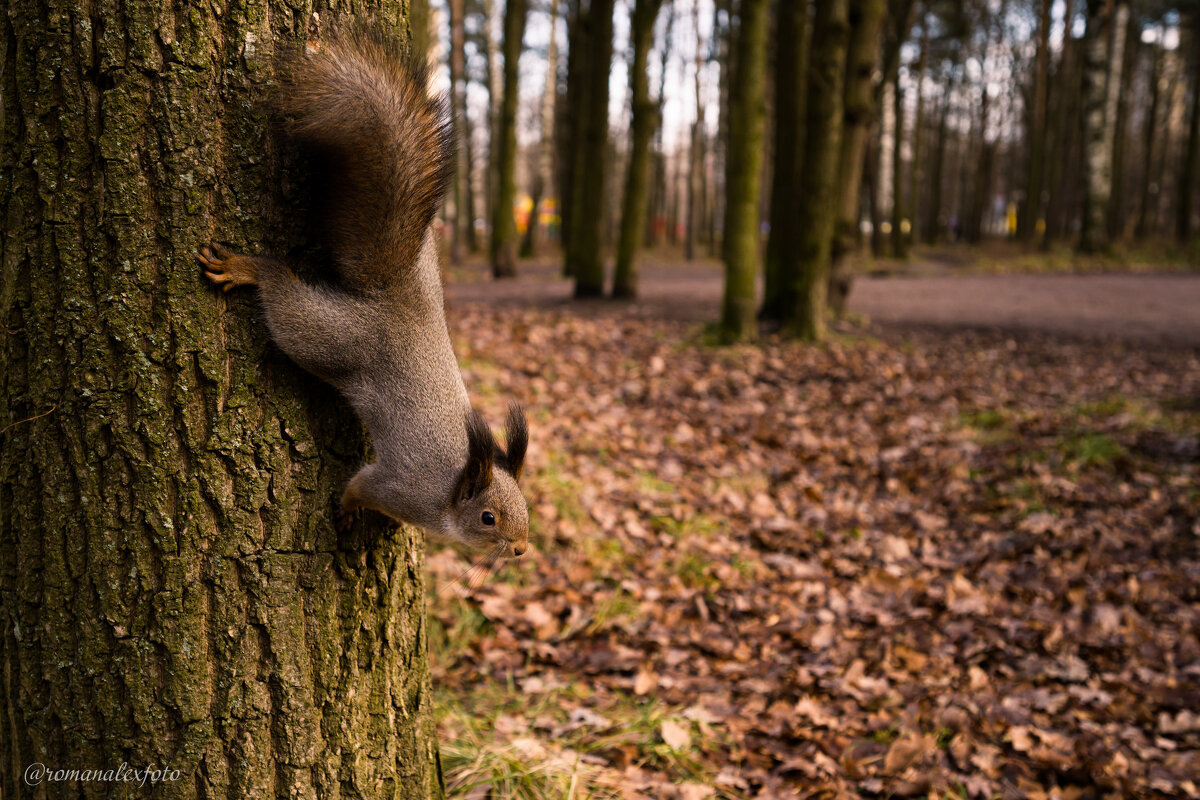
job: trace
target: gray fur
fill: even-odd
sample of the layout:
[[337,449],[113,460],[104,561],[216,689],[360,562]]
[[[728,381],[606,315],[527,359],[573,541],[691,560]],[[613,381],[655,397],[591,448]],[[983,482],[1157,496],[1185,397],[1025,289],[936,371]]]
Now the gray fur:
[[[300,116],[305,138],[353,149],[372,130],[370,157],[392,159],[364,178],[369,159],[355,161],[352,178],[340,187],[338,215],[343,218],[362,192],[361,218],[331,235],[342,285],[312,286],[301,281],[287,265],[271,259],[238,255],[215,243],[200,249],[199,258],[211,280],[228,288],[255,284],[274,341],[300,366],[335,386],[346,396],[370,432],[377,461],[363,467],[349,482],[342,501],[343,525],[363,506],[476,547],[493,549],[503,542],[510,555],[520,555],[527,545],[528,519],[525,500],[516,483],[524,456],[524,417],[514,405],[509,421],[510,456],[484,434],[495,453],[487,452],[486,479],[467,493],[460,490],[468,465],[468,420],[473,413],[448,334],[435,238],[427,222],[442,188],[427,183],[444,180],[446,152],[429,149],[440,141],[441,122],[398,61],[398,50],[376,36],[359,34],[336,40],[311,61],[293,64],[290,82],[303,88],[305,101],[337,106],[305,108],[293,97],[288,110]],[[415,217],[425,220],[419,231],[410,224]],[[495,517],[494,525],[483,524],[487,512]],[[472,474],[484,474],[481,463]]]

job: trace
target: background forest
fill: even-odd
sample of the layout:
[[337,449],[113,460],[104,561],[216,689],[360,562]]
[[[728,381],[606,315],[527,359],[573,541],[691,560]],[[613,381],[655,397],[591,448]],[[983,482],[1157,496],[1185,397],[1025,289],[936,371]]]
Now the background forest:
[[673,0],[429,1],[426,49],[438,87],[451,92],[460,147],[457,176],[443,216],[452,323],[468,382],[497,413],[515,393],[531,411],[535,556],[502,568],[478,590],[462,592],[466,559],[445,551],[430,558],[443,587],[431,610],[433,663],[448,787],[456,797],[1200,797],[1200,648],[1196,636],[1199,366],[1200,5],[1109,0]]

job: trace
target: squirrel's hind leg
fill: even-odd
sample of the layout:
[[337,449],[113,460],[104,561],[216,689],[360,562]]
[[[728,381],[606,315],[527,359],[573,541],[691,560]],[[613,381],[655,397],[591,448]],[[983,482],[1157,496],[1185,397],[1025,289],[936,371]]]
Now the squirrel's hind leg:
[[223,285],[226,292],[234,286],[257,285],[265,317],[274,341],[299,366],[325,380],[336,384],[338,378],[357,371],[366,363],[373,348],[364,338],[374,328],[367,317],[373,312],[357,299],[333,287],[319,287],[305,283],[284,263],[269,258],[239,254],[213,242],[196,254],[211,281]]

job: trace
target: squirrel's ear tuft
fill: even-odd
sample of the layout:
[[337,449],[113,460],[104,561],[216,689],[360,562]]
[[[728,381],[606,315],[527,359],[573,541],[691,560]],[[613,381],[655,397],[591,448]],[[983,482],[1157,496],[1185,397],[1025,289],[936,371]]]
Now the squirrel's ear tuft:
[[492,482],[493,459],[497,447],[492,432],[480,412],[472,407],[465,420],[469,449],[467,462],[460,477],[455,494],[456,500],[469,499],[484,490]]
[[518,480],[522,470],[528,444],[528,428],[525,415],[519,404],[513,403],[509,408],[505,431],[506,437],[506,448],[501,458],[501,466],[512,475],[514,480]]

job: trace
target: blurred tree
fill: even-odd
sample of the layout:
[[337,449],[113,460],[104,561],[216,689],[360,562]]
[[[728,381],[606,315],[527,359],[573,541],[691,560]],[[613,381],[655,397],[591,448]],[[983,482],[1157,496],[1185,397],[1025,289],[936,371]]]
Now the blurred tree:
[[1157,135],[1160,121],[1160,98],[1163,93],[1162,47],[1158,39],[1160,32],[1156,32],[1155,40],[1150,43],[1150,68],[1148,80],[1149,99],[1142,130],[1142,159],[1138,209],[1138,218],[1135,228],[1135,237],[1141,241],[1150,235],[1154,227],[1154,220],[1156,208],[1157,186],[1153,178],[1157,152],[1161,146]]
[[555,142],[555,117],[557,93],[558,54],[557,33],[559,0],[549,0],[549,10],[550,34],[547,51],[547,65],[546,82],[540,109],[541,128],[537,151],[537,159],[533,169],[533,189],[531,193],[531,216],[521,248],[521,256],[528,258],[536,255],[537,245],[536,239],[540,225],[540,207],[545,196],[554,182]]
[[519,91],[519,64],[526,24],[528,0],[507,0],[504,18],[504,45],[503,96],[496,129],[498,138],[494,145],[497,196],[493,204],[492,233],[490,248],[493,276],[497,278],[516,277],[516,230],[513,209],[515,198],[516,117]]
[[892,185],[893,193],[891,242],[893,258],[904,260],[908,257],[907,239],[903,228],[907,215],[907,205],[904,191],[906,184],[903,178],[903,157],[905,134],[905,93],[899,70],[892,85],[893,116],[892,165]]
[[797,245],[799,228],[803,223],[798,214],[798,193],[804,148],[803,126],[808,60],[808,0],[795,0],[795,2],[780,2],[776,9],[775,104],[774,159],[770,211],[770,230],[765,261],[762,318],[778,322],[783,320],[789,308],[795,305],[795,268],[798,262]]
[[908,209],[910,221],[910,238],[914,243],[919,241],[922,221],[922,209],[921,196],[924,180],[923,153],[926,123],[924,87],[930,47],[930,17],[927,7],[921,13],[921,27],[922,31],[914,79],[916,101],[911,148],[912,155],[909,174],[908,195]]
[[1018,236],[1027,243],[1032,242],[1042,213],[1042,199],[1044,180],[1044,161],[1046,141],[1048,84],[1051,13],[1052,0],[1039,0],[1032,105],[1027,114],[1028,126],[1026,136],[1028,171],[1023,201],[1018,221]]
[[630,76],[632,114],[630,151],[612,296],[622,298],[632,298],[637,296],[637,282],[636,253],[642,239],[648,201],[648,179],[650,148],[650,140],[661,124],[659,101],[651,96],[647,66],[649,53],[653,45],[655,23],[663,0],[637,0],[632,17],[631,30],[632,57]]
[[[267,0],[248,10],[205,3],[176,7],[153,0],[91,5],[64,0],[7,3],[0,20],[5,65],[0,74],[0,213],[3,217],[0,370],[4,404],[0,454],[0,659],[3,663],[0,792],[5,798],[160,797],[432,800],[443,796],[427,652],[422,533],[374,518],[340,539],[332,520],[345,477],[366,455],[364,431],[344,400],[283,357],[270,342],[252,293],[215,293],[194,261],[196,247],[216,235],[258,252],[302,254],[313,222],[301,204],[306,174],[291,146],[275,138],[260,103],[272,82],[276,51],[302,42],[314,8],[302,0]],[[403,3],[357,0],[356,15],[399,37],[409,28]],[[157,786],[87,782],[86,773],[122,766],[179,772]],[[24,787],[20,771],[37,761],[84,772],[86,778]],[[349,22],[320,3],[323,21]]]
[[581,298],[602,296],[604,287],[605,265],[603,241],[604,204],[607,198],[609,77],[612,61],[614,0],[592,0],[588,14],[588,30],[582,80],[587,84],[583,95],[587,106],[580,111],[578,153],[574,169],[570,235],[566,256],[568,272],[576,278],[574,295]]
[[559,193],[561,225],[561,239],[564,257],[563,275],[572,276],[573,263],[569,257],[569,249],[573,234],[572,220],[575,214],[575,178],[577,166],[582,158],[582,119],[588,107],[588,86],[585,76],[590,37],[588,16],[581,0],[567,0],[567,19],[568,42],[565,91],[562,102],[558,103],[556,129],[559,145]]
[[467,242],[469,227],[473,227],[473,217],[468,200],[470,193],[469,129],[466,108],[465,64],[465,15],[464,0],[448,0],[450,35],[449,68],[450,76],[451,116],[456,147],[455,156],[455,173],[452,188],[452,198],[454,214],[451,224],[452,237],[450,251],[450,263],[456,265],[462,264],[464,247]]
[[429,0],[410,0],[409,9],[410,51],[415,61],[420,64],[428,64],[431,54],[431,43],[433,35],[432,17]]
[[727,190],[723,253],[725,265],[724,297],[719,328],[721,338],[728,342],[750,339],[755,335],[755,313],[760,235],[761,189],[765,118],[765,97],[769,0],[740,0],[738,8],[738,24],[735,42],[734,72],[729,103],[729,138],[726,169]]
[[1111,196],[1114,129],[1123,58],[1128,3],[1111,0],[1088,0],[1084,52],[1084,128],[1084,202],[1079,247],[1085,253],[1099,252],[1108,245],[1106,216]]
[[[822,308],[827,300],[834,313],[841,314],[850,288],[849,256],[859,245],[859,227],[864,165],[879,96],[875,75],[880,56],[880,44],[888,7],[886,0],[851,0],[846,10],[849,22],[849,39],[845,44],[845,77],[838,85],[845,90],[838,109],[843,116],[836,142],[836,194],[834,198],[834,239],[831,245],[831,262],[825,270],[829,285],[826,296],[821,298]],[[807,336],[823,336],[821,331],[811,328]],[[807,135],[813,135],[810,121]]]
[[799,186],[800,202],[799,260],[796,281],[796,302],[785,322],[786,329],[796,336],[811,340],[823,339],[826,329],[826,302],[830,276],[835,222],[838,214],[838,185],[844,111],[843,91],[847,73],[847,42],[849,34],[849,0],[823,0],[815,4],[806,99],[804,169]]
[[698,240],[703,234],[706,220],[708,194],[706,160],[706,135],[704,125],[706,113],[701,79],[703,62],[702,58],[703,44],[700,28],[699,0],[694,0],[694,12],[695,54],[693,82],[696,116],[692,126],[689,159],[688,201],[689,217],[685,247],[685,256],[688,261],[695,259],[695,247]]
[[1200,3],[1194,3],[1190,9],[1190,45],[1185,52],[1190,66],[1190,118],[1186,143],[1184,147],[1177,193],[1176,235],[1181,244],[1190,240],[1193,214],[1193,202],[1200,176],[1200,112],[1200,46]]

